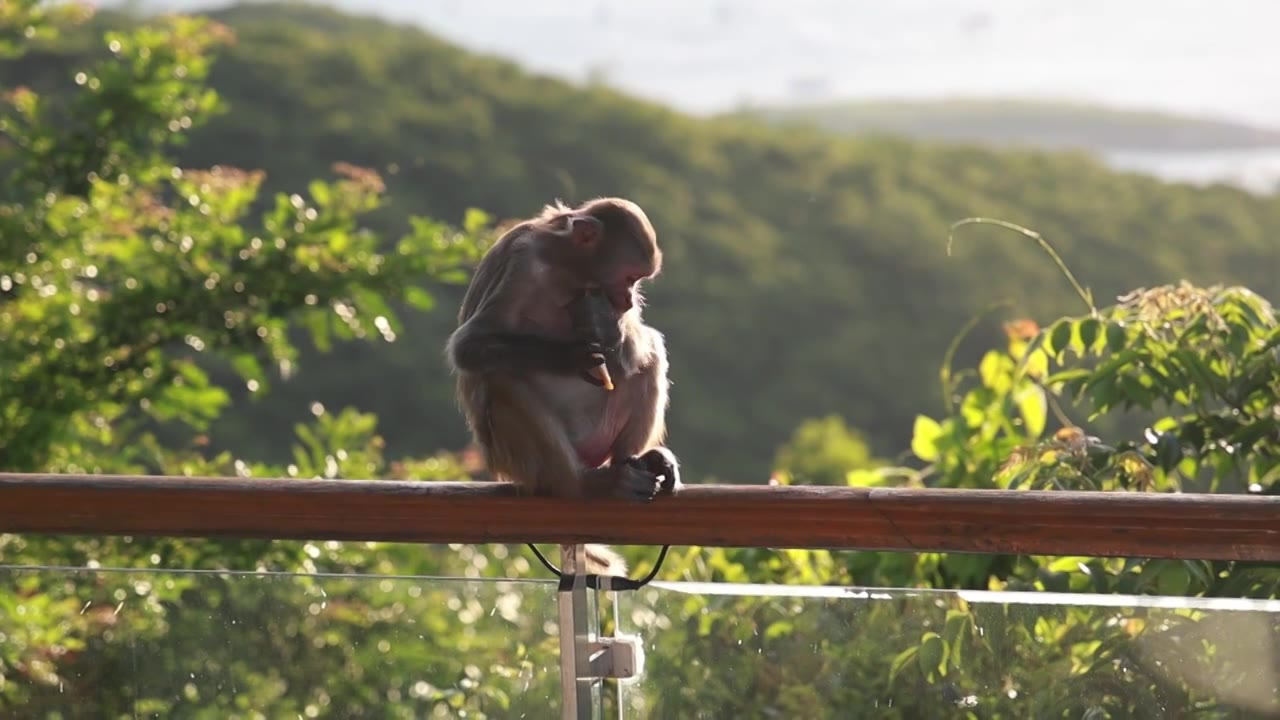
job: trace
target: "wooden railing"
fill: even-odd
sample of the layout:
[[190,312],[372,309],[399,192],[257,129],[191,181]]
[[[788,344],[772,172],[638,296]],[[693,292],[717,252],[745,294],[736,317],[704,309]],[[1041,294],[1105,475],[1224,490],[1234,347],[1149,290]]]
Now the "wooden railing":
[[516,496],[511,486],[500,483],[211,478],[135,476],[0,474],[0,533],[363,540],[426,543],[584,543],[852,549],[1280,561],[1280,497],[1229,495],[923,489],[919,490],[794,486],[688,486],[681,494],[642,504],[608,501],[592,503]]

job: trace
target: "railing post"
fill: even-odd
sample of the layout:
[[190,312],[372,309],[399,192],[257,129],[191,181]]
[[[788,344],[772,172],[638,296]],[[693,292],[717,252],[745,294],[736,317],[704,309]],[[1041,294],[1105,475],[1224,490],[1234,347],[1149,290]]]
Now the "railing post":
[[598,628],[595,592],[588,590],[585,583],[586,553],[584,544],[560,545],[562,581],[558,594],[562,718],[566,720],[601,719],[600,679],[591,677],[590,648],[595,641]]

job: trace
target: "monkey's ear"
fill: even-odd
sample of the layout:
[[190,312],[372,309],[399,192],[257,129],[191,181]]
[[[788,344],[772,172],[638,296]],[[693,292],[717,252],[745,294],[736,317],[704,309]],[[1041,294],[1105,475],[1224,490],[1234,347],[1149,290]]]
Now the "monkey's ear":
[[569,235],[576,244],[588,247],[595,245],[600,239],[603,233],[603,223],[597,218],[587,215],[571,215],[568,219],[568,225]]

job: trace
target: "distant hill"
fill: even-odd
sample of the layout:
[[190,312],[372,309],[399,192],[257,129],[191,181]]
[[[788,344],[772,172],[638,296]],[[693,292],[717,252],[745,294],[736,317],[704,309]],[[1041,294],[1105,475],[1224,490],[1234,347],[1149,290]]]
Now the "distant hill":
[[991,99],[955,99],[932,101],[861,101],[793,106],[746,108],[737,114],[758,117],[777,124],[811,123],[828,130],[847,134],[890,133],[918,139],[971,142],[1002,146],[1023,146],[1053,149],[1087,149],[1099,151],[1197,151],[1271,147],[1280,147],[1280,130],[1256,127],[1239,123],[1146,111],[1123,110],[1078,103]]
[[[239,35],[214,67],[213,81],[232,111],[194,133],[181,158],[189,166],[224,164],[266,169],[271,189],[299,191],[338,160],[374,167],[384,174],[393,200],[375,221],[387,233],[402,232],[410,211],[457,222],[467,206],[479,206],[502,218],[529,214],[557,196],[571,202],[609,193],[632,197],[648,210],[667,251],[666,271],[650,288],[647,315],[667,334],[673,360],[672,442],[692,477],[754,483],[766,479],[774,450],[804,418],[839,412],[868,434],[879,456],[891,456],[907,446],[914,414],[939,408],[938,366],[952,336],[981,308],[1004,298],[1041,321],[1080,308],[1050,262],[1029,242],[991,229],[972,228],[961,235],[951,258],[944,252],[949,224],[968,215],[996,216],[1042,230],[1102,301],[1131,288],[1189,278],[1200,283],[1242,282],[1280,299],[1280,198],[1259,198],[1229,187],[1198,188],[1110,170],[1085,155],[925,144],[886,137],[846,138],[771,126],[749,118],[696,119],[601,87],[582,87],[527,72],[510,62],[474,54],[420,30],[293,3],[243,5],[212,13]],[[436,312],[406,316],[407,326],[393,345],[342,345],[327,355],[305,352],[296,375],[259,400],[242,399],[213,432],[214,445],[286,463],[291,421],[307,418],[312,399],[334,409],[350,404],[379,414],[390,457],[460,446],[467,440],[441,353],[460,293],[442,292]],[[53,91],[74,89],[74,69],[82,66],[88,35],[82,34],[17,61],[0,63],[0,86],[23,82]],[[960,358],[999,338],[998,326],[987,322]],[[119,14],[100,16],[96,28],[129,21]]]

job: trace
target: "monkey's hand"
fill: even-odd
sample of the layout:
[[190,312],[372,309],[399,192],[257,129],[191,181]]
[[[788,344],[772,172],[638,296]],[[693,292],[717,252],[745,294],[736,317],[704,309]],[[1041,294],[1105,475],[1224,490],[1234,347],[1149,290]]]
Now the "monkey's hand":
[[624,500],[646,502],[650,501],[661,492],[662,480],[639,463],[633,459],[625,462],[619,466],[619,470],[615,495]]
[[595,342],[569,341],[528,334],[483,332],[475,331],[459,334],[450,347],[452,364],[459,370],[478,373],[495,372],[545,372],[569,376],[579,376],[598,386],[606,386],[607,373],[602,373],[610,351]]
[[664,447],[658,447],[650,450],[636,458],[628,461],[638,465],[660,479],[661,483],[659,494],[674,494],[682,488],[678,460],[670,450]]
[[662,480],[640,464],[635,457],[604,467],[587,471],[585,478],[588,496],[602,498],[607,497],[636,502],[649,502],[661,492]]
[[577,350],[577,362],[578,374],[587,381],[597,386],[612,390],[614,386],[606,362],[605,350],[595,343],[589,343]]

